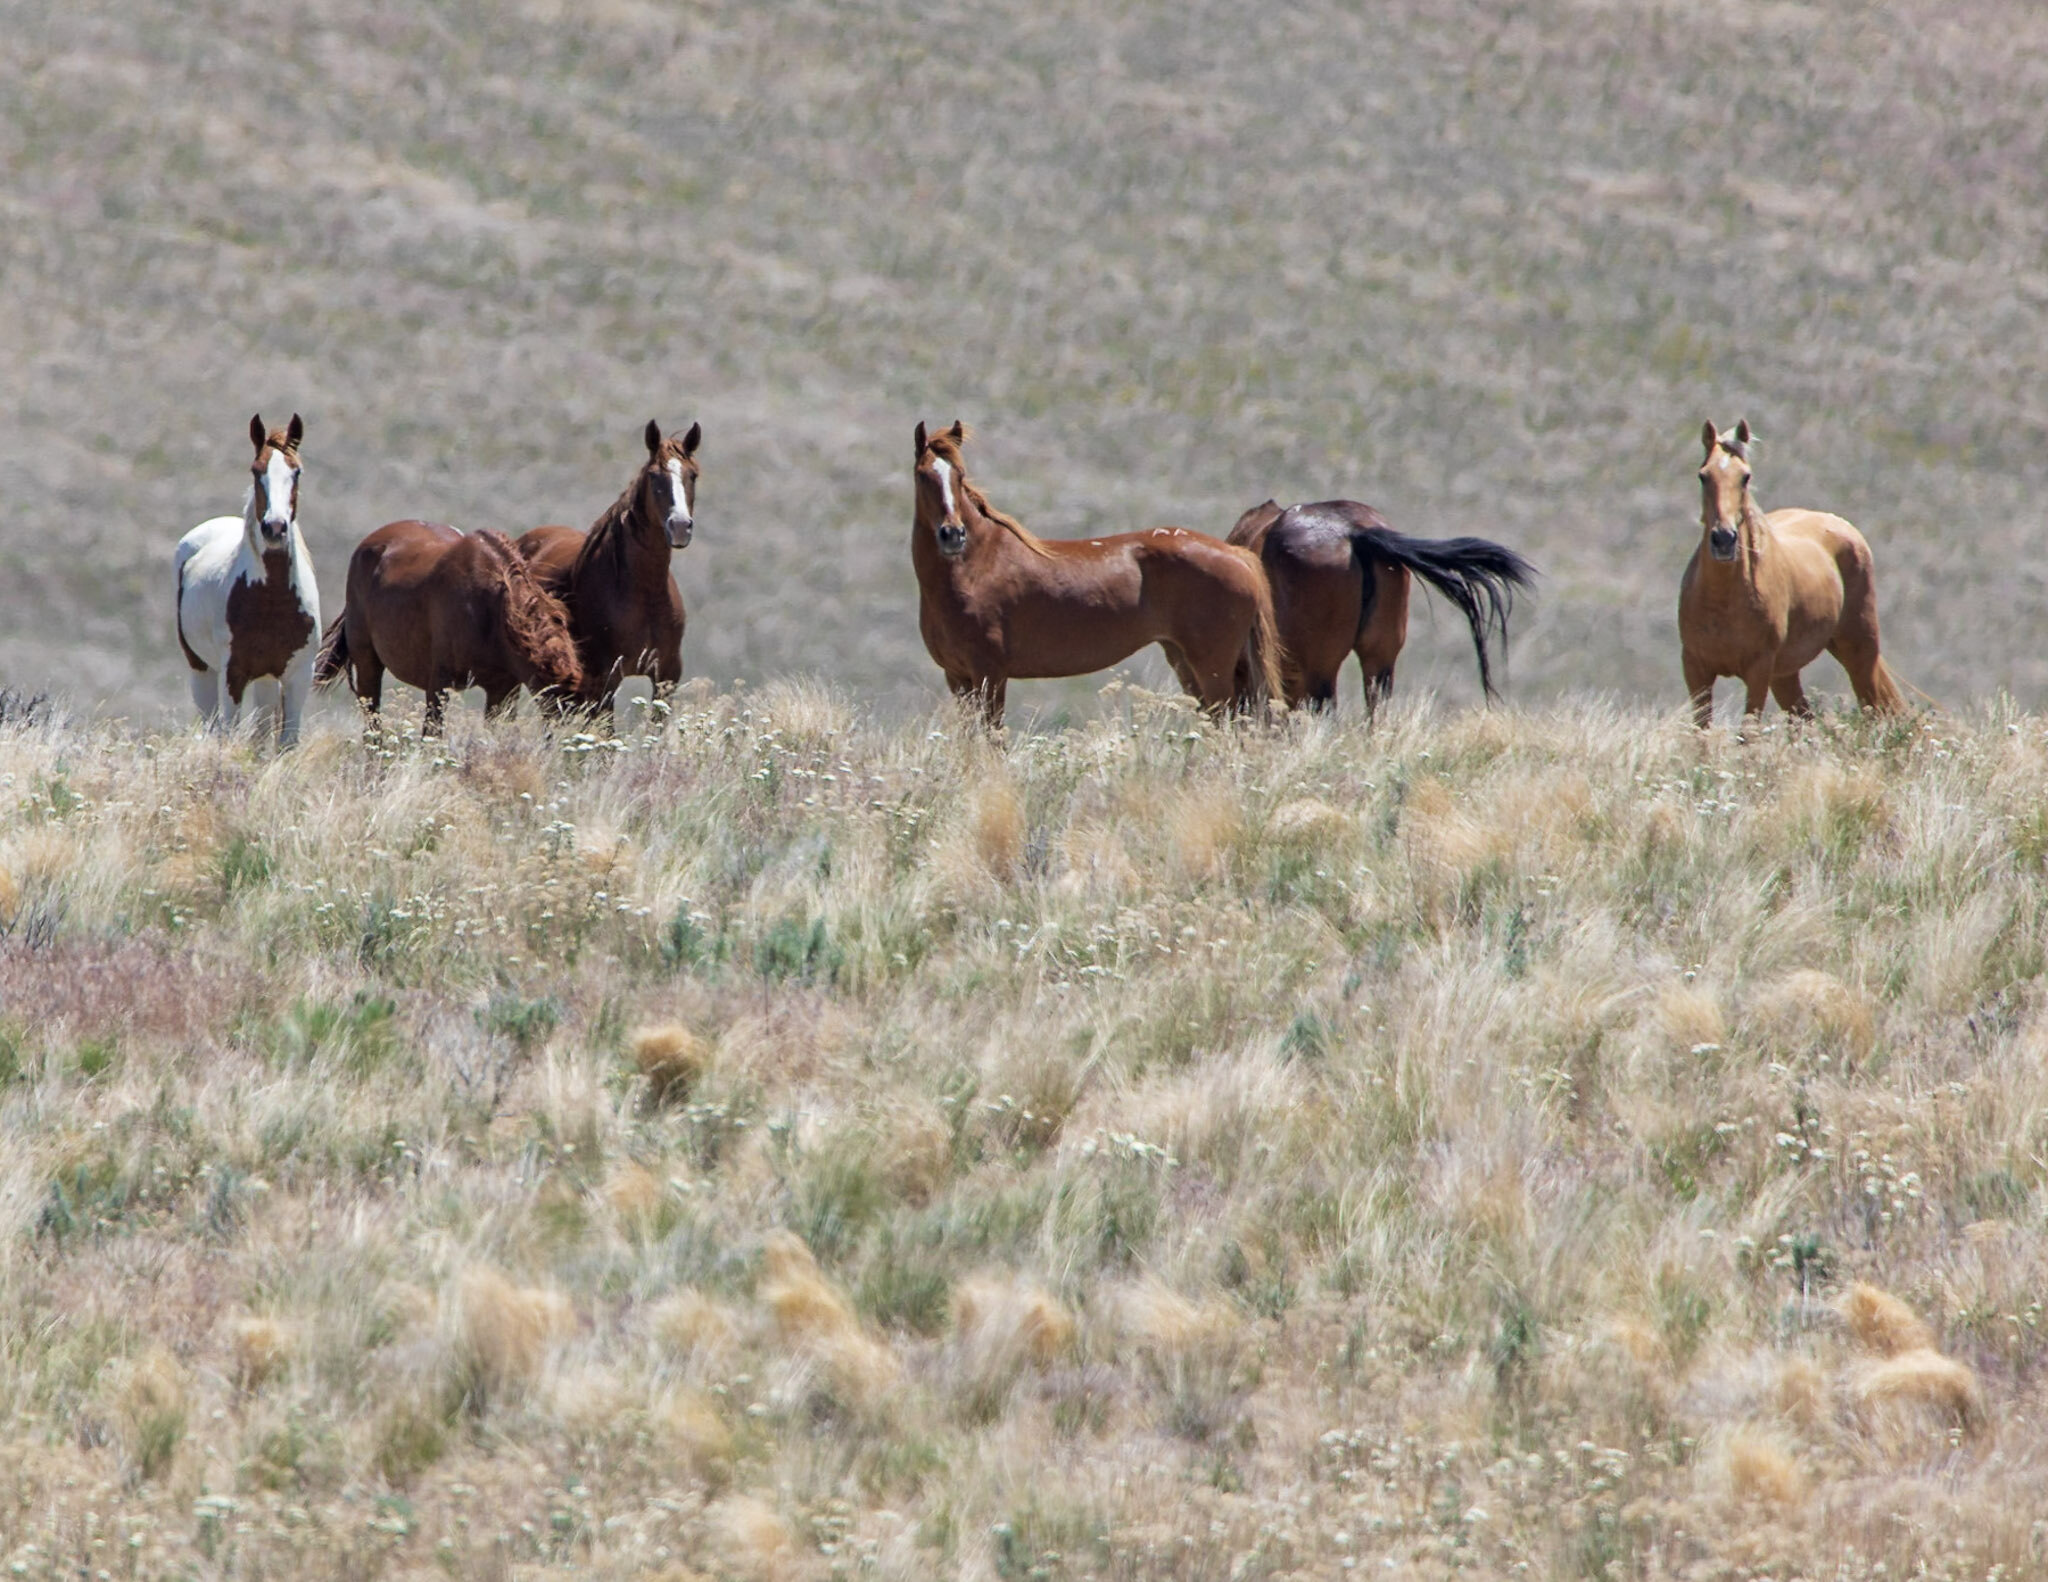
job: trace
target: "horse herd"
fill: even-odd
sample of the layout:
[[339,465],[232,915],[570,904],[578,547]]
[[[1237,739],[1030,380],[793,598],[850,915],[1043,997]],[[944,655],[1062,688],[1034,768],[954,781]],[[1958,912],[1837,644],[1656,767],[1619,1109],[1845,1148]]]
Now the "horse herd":
[[[298,520],[303,425],[296,413],[283,430],[251,418],[252,480],[241,517],[216,516],[187,532],[175,551],[177,631],[202,719],[231,730],[245,701],[274,710],[280,741],[295,742],[310,687],[347,676],[363,708],[378,711],[386,672],[426,693],[426,731],[439,732],[448,690],[480,687],[493,714],[524,687],[551,709],[608,711],[622,678],[644,674],[661,693],[680,679],[685,613],[670,558],[692,540],[701,427],[673,439],[648,422],[645,462],[588,531],[542,525],[518,538],[405,519],[370,532],[350,557],[343,612],[322,631],[319,593]],[[957,421],[942,431],[915,428],[911,557],[920,589],[920,634],[955,696],[999,725],[1009,680],[1084,675],[1157,643],[1183,686],[1212,715],[1267,704],[1330,708],[1343,660],[1359,657],[1368,709],[1388,693],[1406,631],[1411,579],[1420,576],[1468,621],[1485,694],[1494,695],[1488,635],[1506,637],[1514,591],[1531,585],[1535,569],[1515,551],[1480,537],[1422,540],[1395,531],[1370,507],[1351,501],[1253,506],[1223,539],[1172,525],[1082,540],[1043,540],[994,505],[965,472],[966,428]],[[1825,650],[1842,662],[1862,707],[1896,713],[1905,703],[1881,657],[1869,545],[1840,517],[1800,509],[1762,513],[1752,494],[1752,435],[1746,420],[1731,434],[1703,428],[1701,539],[1680,585],[1679,624],[1685,679],[1699,725],[1709,723],[1716,679],[1739,678],[1752,716],[1771,694],[1788,713],[1810,713],[1798,672]]]

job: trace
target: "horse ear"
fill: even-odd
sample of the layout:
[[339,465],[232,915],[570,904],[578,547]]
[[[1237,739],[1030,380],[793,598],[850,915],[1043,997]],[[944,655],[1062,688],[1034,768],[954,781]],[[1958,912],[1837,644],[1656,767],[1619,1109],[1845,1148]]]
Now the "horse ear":
[[966,435],[964,423],[956,418],[948,431],[947,431],[956,444],[964,442]]
[[916,424],[914,439],[914,459],[921,460],[927,446],[927,432],[925,423],[921,420]]
[[267,433],[259,412],[251,417],[249,429],[251,441],[259,451],[263,448],[267,440]]
[[1739,421],[1737,432],[1737,442],[1739,446],[1745,447],[1751,443],[1753,436],[1752,431],[1745,418]]
[[1701,439],[1706,454],[1710,459],[1719,441],[1719,435],[1712,421],[1708,420],[1704,423],[1701,433]]
[[295,450],[302,439],[304,429],[300,415],[294,412],[290,420],[287,431],[288,444]]
[[662,441],[662,436],[657,421],[650,419],[644,433],[645,444],[650,455],[654,455],[659,451]]
[[683,438],[681,448],[686,457],[694,454],[698,447],[701,440],[701,424],[693,421],[692,425]]

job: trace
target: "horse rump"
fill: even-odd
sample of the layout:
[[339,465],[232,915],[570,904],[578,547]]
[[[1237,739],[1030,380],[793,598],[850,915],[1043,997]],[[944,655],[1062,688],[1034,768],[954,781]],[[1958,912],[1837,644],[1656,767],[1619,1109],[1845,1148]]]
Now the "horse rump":
[[316,657],[313,674],[313,685],[326,686],[348,673],[350,658],[345,624],[347,611],[345,607],[343,612],[335,617],[323,635],[322,645]]

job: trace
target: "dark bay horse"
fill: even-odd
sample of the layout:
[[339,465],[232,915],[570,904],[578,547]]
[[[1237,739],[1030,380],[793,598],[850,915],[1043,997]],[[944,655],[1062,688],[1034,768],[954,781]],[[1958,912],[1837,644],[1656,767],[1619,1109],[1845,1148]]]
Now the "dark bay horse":
[[608,710],[622,678],[646,674],[662,696],[682,678],[681,647],[686,618],[680,590],[670,569],[673,552],[687,546],[692,539],[701,425],[693,423],[682,439],[665,439],[656,421],[648,422],[644,434],[648,457],[624,492],[585,533],[562,525],[539,526],[521,536],[516,545],[543,583],[566,606],[585,675],[578,701]]
[[974,700],[991,726],[1001,723],[1008,680],[1072,676],[1107,668],[1153,642],[1160,645],[1185,689],[1214,715],[1235,702],[1256,703],[1279,692],[1280,655],[1271,594],[1255,556],[1212,537],[1173,526],[1084,540],[1041,540],[992,504],[964,473],[961,451],[968,431],[958,422],[931,436],[921,421],[915,432],[912,558],[920,589],[920,626],[925,645],[957,697]]
[[1699,727],[1711,724],[1713,683],[1724,674],[1743,681],[1747,716],[1760,715],[1768,691],[1789,715],[1811,715],[1798,673],[1825,650],[1842,664],[1861,707],[1883,713],[1904,712],[1905,700],[1881,656],[1871,550],[1860,532],[1840,516],[1798,508],[1763,513],[1753,498],[1750,450],[1754,437],[1745,419],[1731,437],[1707,422],[1700,433],[1706,456],[1698,473],[1703,491],[1701,539],[1682,577],[1678,614],[1684,676]]
[[1257,554],[1269,578],[1284,651],[1283,684],[1287,706],[1333,707],[1338,670],[1355,653],[1363,669],[1365,698],[1369,711],[1390,692],[1395,664],[1406,639],[1411,576],[1419,576],[1456,606],[1470,624],[1483,690],[1494,697],[1488,641],[1490,627],[1505,641],[1513,590],[1529,586],[1535,569],[1516,552],[1482,538],[1419,539],[1394,531],[1372,507],[1349,500],[1280,507],[1270,500],[1247,511],[1229,533],[1229,542]]
[[466,535],[449,526],[407,519],[376,529],[359,544],[349,563],[344,611],[328,629],[314,676],[323,685],[348,671],[357,696],[372,713],[379,711],[385,671],[426,692],[425,734],[441,733],[446,691],[476,685],[485,691],[488,712],[497,713],[521,685],[540,693],[577,691],[584,679],[564,608],[544,588],[504,534],[487,529]]

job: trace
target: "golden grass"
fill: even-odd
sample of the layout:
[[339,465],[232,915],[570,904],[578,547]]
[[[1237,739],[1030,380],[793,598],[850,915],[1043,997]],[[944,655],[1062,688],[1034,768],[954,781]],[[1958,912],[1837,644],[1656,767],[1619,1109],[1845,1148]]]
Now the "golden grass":
[[[661,1575],[963,1574],[1183,1576],[1190,1551],[1249,1578],[1415,1567],[1417,1542],[1480,1576],[1671,1563],[1707,1575],[2021,1574],[2039,1458],[2031,1382],[2048,1360],[2039,1320],[2044,896],[2010,820],[2048,788],[2048,729],[2025,715],[1934,727],[1837,720],[1743,744],[1613,709],[1213,729],[1126,690],[1123,716],[996,745],[949,722],[898,730],[806,694],[766,707],[700,692],[669,724],[602,753],[518,720],[422,749],[315,732],[301,755],[104,728],[0,732],[17,786],[66,770],[90,805],[0,804],[0,845],[72,853],[21,890],[21,923],[0,952],[0,1546],[97,1570],[94,1533],[142,1534],[135,1572],[492,1578],[527,1567]],[[1032,811],[1017,864],[1000,880],[972,835],[989,784]],[[1887,817],[1862,840],[1815,826],[1874,785]]]

